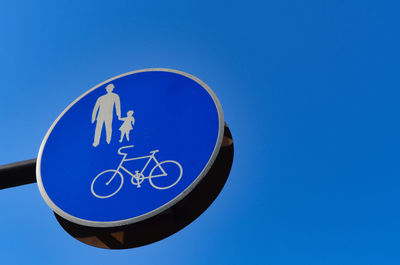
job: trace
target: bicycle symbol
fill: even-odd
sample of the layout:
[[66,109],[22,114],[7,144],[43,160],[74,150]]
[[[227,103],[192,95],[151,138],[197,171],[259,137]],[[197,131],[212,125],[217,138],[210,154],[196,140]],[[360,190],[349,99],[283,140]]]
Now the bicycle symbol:
[[[131,183],[139,188],[141,187],[141,183],[147,178],[153,188],[161,190],[169,189],[178,183],[182,176],[183,170],[181,165],[177,162],[172,160],[168,160],[160,162],[156,159],[155,155],[159,150],[150,151],[150,155],[127,159],[127,153],[120,152],[124,149],[132,148],[133,144],[129,146],[124,146],[118,149],[118,154],[123,156],[117,169],[112,169],[106,170],[98,174],[93,180],[91,184],[91,192],[95,197],[103,199],[111,197],[118,193],[123,185],[124,181],[122,170],[126,173],[131,176]],[[124,167],[123,163],[128,161],[139,160],[141,159],[148,159],[145,165],[141,171],[136,170],[134,174]],[[170,167],[171,166],[175,167],[175,169],[169,169],[168,172],[180,170],[178,175],[173,178],[173,174],[172,176],[166,172],[162,165]],[[148,176],[144,176],[143,172],[144,172],[151,161],[154,161],[156,164],[150,172]],[[162,177],[170,183],[167,184],[158,184],[153,180]],[[118,180],[120,184],[113,182],[114,179]],[[162,173],[155,174],[156,169]],[[102,190],[106,189],[107,191],[99,192],[100,188]],[[171,180],[174,182],[170,185]],[[113,185],[109,186],[112,181]]]

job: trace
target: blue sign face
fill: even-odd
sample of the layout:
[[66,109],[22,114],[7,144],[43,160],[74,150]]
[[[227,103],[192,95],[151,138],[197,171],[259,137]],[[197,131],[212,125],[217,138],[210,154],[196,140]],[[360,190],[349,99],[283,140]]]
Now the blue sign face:
[[172,206],[190,192],[205,175],[215,160],[222,141],[224,120],[221,107],[216,97],[209,87],[197,78],[183,72],[166,69],[146,69],[125,74],[111,79],[91,89],[66,108],[49,129],[42,143],[37,159],[37,180],[40,191],[48,205],[59,215],[73,222],[87,226],[108,227],[133,223],[150,217]]

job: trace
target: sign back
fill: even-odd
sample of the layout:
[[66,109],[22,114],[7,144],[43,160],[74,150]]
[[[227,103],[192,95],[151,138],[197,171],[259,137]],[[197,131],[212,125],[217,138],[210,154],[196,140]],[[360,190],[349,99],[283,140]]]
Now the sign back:
[[207,173],[214,161],[221,145],[224,127],[224,121],[220,103],[210,88],[199,79],[186,73],[174,70],[157,68],[136,71],[124,74],[108,80],[89,90],[66,108],[53,124],[45,136],[39,151],[37,163],[37,182],[42,196],[54,212],[66,219],[81,225],[99,227],[110,227],[135,223],[153,216],[172,206],[187,195]]

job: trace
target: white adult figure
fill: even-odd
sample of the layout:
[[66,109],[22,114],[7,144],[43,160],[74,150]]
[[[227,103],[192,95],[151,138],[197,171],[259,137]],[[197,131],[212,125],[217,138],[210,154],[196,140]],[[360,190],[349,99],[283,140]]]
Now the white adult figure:
[[[111,142],[112,132],[112,123],[114,112],[114,105],[116,110],[116,113],[119,119],[121,118],[120,99],[118,95],[112,92],[114,88],[114,84],[110,84],[106,86],[107,94],[102,96],[97,99],[92,115],[92,123],[97,120],[94,139],[93,146],[95,147],[99,145],[101,135],[102,131],[103,123],[105,124],[106,134],[106,140],[108,144]],[[95,118],[97,114],[97,119]]]

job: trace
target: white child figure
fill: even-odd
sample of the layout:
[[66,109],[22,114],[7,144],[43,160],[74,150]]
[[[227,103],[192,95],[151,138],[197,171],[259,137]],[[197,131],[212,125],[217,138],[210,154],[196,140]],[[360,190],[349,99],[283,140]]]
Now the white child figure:
[[123,140],[125,134],[128,142],[129,140],[129,134],[132,129],[135,122],[135,120],[133,116],[134,111],[131,110],[127,112],[127,117],[125,118],[120,118],[120,120],[124,121],[123,123],[119,129],[121,132],[121,137],[119,141],[121,143]]

